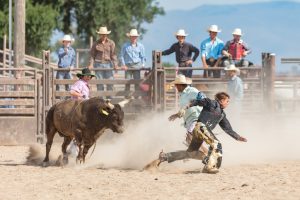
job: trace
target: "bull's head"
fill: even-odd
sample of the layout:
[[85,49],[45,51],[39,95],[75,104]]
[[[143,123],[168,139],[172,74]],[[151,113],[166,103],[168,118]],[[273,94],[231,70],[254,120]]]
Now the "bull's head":
[[125,100],[121,102],[120,102],[117,104],[113,104],[108,101],[105,102],[106,106],[105,108],[98,108],[101,110],[99,110],[101,114],[106,116],[107,121],[106,126],[114,132],[121,133],[123,133],[124,130],[123,125],[124,116],[124,112],[121,108],[131,100]]
[[124,113],[120,105],[118,104],[112,104],[108,101],[106,101],[106,108],[100,108],[100,113],[106,116],[107,121],[106,126],[114,132],[119,133],[123,133],[124,129],[123,127]]

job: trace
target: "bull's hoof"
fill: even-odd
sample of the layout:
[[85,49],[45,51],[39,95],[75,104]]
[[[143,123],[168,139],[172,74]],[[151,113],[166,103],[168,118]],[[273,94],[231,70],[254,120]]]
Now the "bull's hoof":
[[55,165],[58,166],[64,166],[63,160],[63,156],[61,155],[60,154],[56,161]]
[[215,168],[210,168],[206,166],[205,165],[202,171],[202,173],[215,174],[219,172],[219,169],[214,167]]
[[63,157],[62,161],[63,165],[67,165],[68,163],[68,156],[63,156]]
[[82,158],[76,158],[76,164],[79,164],[77,163],[82,164],[84,163],[84,159]]
[[48,167],[49,165],[49,161],[45,161],[42,163],[42,167]]

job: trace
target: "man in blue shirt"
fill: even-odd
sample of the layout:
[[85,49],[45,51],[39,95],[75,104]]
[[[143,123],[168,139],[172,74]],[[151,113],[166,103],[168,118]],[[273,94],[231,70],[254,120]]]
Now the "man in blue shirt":
[[232,105],[230,110],[228,111],[234,114],[236,116],[240,116],[242,108],[242,101],[244,94],[243,82],[239,76],[238,78],[238,73],[241,71],[233,64],[230,65],[225,67],[224,69],[229,79],[227,83],[227,91],[231,98]]
[[[224,42],[217,37],[217,34],[222,31],[217,27],[219,26],[216,25],[211,25],[208,29],[209,35],[210,37],[201,42],[200,48],[201,50],[201,58],[203,65],[204,68],[208,68],[208,66],[213,67],[218,67],[221,61],[222,57],[222,51],[224,46]],[[220,78],[221,73],[219,72],[221,71],[211,70],[204,70],[203,78],[204,77],[205,78],[210,77],[212,73],[214,78]]]
[[[58,57],[59,59],[58,64],[58,68],[62,69],[66,69],[63,71],[58,71],[57,70],[56,79],[69,79],[73,78],[71,76],[70,69],[74,68],[75,64],[76,55],[75,50],[71,47],[71,43],[74,41],[71,37],[70,35],[64,35],[62,42],[63,45],[57,50]],[[62,87],[61,85],[57,85],[56,88],[56,90],[62,91]],[[69,85],[65,85],[65,90],[69,91]]]
[[230,96],[232,101],[234,102],[241,101],[243,98],[244,91],[243,88],[243,82],[237,75],[240,70],[233,64],[232,64],[228,66],[223,69],[228,73],[229,79],[227,85],[227,89],[228,93]]
[[[145,54],[145,50],[144,45],[137,41],[139,36],[138,31],[135,29],[131,29],[129,33],[125,34],[130,38],[130,41],[124,43],[121,50],[120,55],[121,68],[125,70],[125,78],[128,79],[139,79],[141,78],[140,71],[139,69],[145,66],[145,60],[146,62]],[[126,92],[130,90],[130,84],[126,84],[125,88]],[[139,90],[139,85],[135,83],[135,91]],[[134,70],[134,69],[138,69],[139,70]]]

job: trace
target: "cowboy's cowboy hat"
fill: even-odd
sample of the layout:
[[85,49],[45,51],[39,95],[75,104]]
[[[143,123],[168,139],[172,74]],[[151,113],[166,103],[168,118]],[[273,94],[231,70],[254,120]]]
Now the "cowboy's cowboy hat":
[[100,27],[98,31],[95,32],[102,35],[106,35],[111,33],[111,31],[109,31],[108,32],[107,27]]
[[209,32],[218,32],[216,33],[221,32],[221,28],[220,30],[217,25],[212,25],[206,30]]
[[80,73],[78,73],[75,75],[79,78],[83,76],[88,76],[95,77],[94,73],[93,75],[92,72],[89,70],[91,69],[86,68],[82,69],[82,72]]
[[139,36],[140,36],[137,30],[138,29],[131,29],[129,33],[126,33],[127,37],[134,36],[138,37]]
[[237,35],[242,36],[242,30],[239,28],[235,28],[232,33],[233,35]]
[[74,39],[69,35],[64,35],[64,36],[61,40],[61,42],[67,41],[74,42]]
[[175,34],[175,36],[188,36],[188,34],[184,32],[186,31],[183,29],[179,29]]
[[230,65],[225,67],[224,70],[227,71],[234,71],[239,72],[240,71],[234,64],[230,64]]
[[181,74],[177,76],[173,82],[172,80],[171,84],[177,85],[175,84],[181,84],[188,85],[192,83],[192,79],[188,78],[183,75],[181,75]]

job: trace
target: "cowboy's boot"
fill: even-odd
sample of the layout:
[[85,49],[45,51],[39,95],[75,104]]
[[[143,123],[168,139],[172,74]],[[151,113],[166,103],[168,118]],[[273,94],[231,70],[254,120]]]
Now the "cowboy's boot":
[[222,148],[221,143],[219,143],[218,141],[214,143],[213,147],[210,147],[209,150],[208,154],[203,160],[203,164],[205,164],[204,169],[203,167],[203,172],[206,173],[218,173],[220,167],[222,162]]

